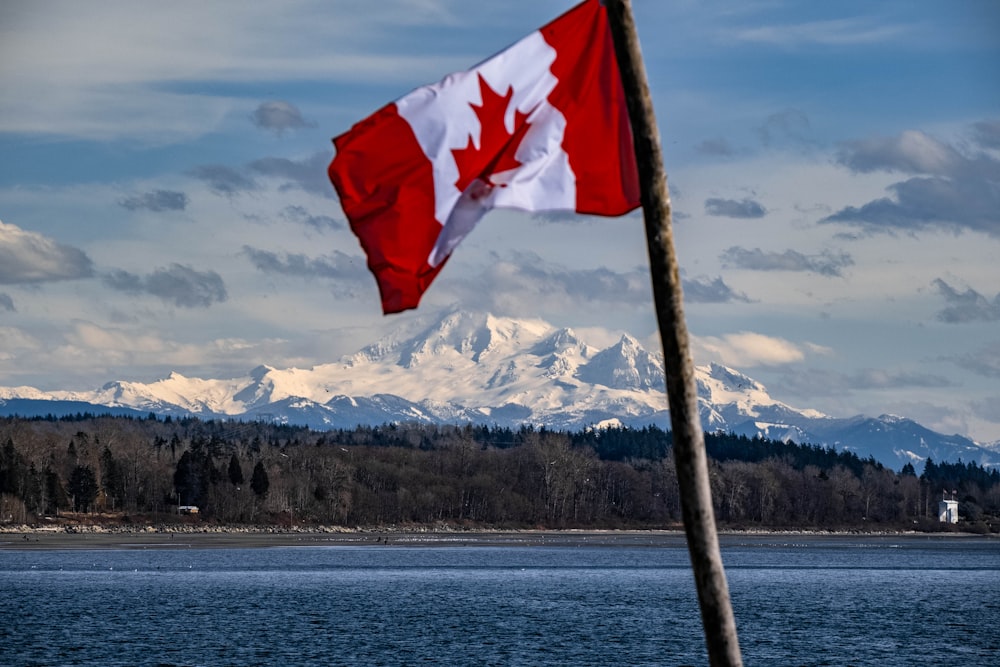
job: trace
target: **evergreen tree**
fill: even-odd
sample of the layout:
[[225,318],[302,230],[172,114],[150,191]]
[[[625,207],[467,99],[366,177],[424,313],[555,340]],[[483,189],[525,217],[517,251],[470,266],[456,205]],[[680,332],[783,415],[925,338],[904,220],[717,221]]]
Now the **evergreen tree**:
[[228,476],[232,485],[239,486],[244,483],[244,478],[242,469],[237,455],[233,452],[228,465]]
[[113,455],[109,448],[105,446],[100,457],[101,479],[101,485],[107,497],[111,500],[112,509],[121,508],[124,498],[124,478],[120,465]]
[[177,463],[174,475],[174,488],[177,495],[179,505],[190,505],[197,504],[202,494],[202,481],[198,464],[194,455],[189,449],[183,453]]
[[99,489],[95,473],[89,466],[77,465],[72,471],[69,482],[69,490],[73,499],[74,511],[88,513],[92,504],[97,497]]
[[58,511],[69,506],[67,495],[61,479],[56,471],[48,464],[43,472],[44,487],[44,499],[45,499],[43,511],[46,514],[54,514],[58,515]]
[[36,514],[43,513],[43,496],[42,477],[34,463],[30,463],[25,473],[24,482],[24,488],[22,494],[22,499],[27,507]]
[[251,481],[251,488],[257,496],[262,497],[266,495],[269,488],[269,480],[267,472],[262,462],[258,461],[253,470]]
[[14,495],[19,495],[19,482],[21,475],[21,470],[23,463],[21,458],[16,450],[12,439],[8,438],[6,443],[0,452],[0,493],[8,493]]

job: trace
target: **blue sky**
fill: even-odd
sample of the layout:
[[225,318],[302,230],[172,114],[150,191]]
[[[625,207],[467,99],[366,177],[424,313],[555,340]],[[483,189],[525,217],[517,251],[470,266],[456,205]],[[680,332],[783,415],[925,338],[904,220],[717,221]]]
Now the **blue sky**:
[[[387,318],[324,171],[334,152],[329,139],[390,100],[476,63],[550,20],[574,3],[549,0],[470,3],[457,0],[303,1],[276,4],[12,1],[0,7],[0,386],[90,390],[110,380],[150,381],[173,371],[196,377],[237,377],[258,364],[306,367],[335,360],[405,323],[457,306],[571,326],[587,334],[600,327],[656,341],[641,220],[492,212],[462,245],[416,311]],[[815,3],[635,0],[635,9],[663,141],[696,363],[724,362],[763,382],[778,400],[839,415],[895,413],[988,443],[1000,440],[1000,6],[991,0]]]

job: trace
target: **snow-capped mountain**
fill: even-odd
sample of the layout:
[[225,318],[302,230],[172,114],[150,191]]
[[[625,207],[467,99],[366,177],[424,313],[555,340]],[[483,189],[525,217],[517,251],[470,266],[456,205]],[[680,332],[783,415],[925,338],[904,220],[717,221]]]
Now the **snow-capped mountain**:
[[[383,424],[389,422],[458,423],[468,422],[517,427],[525,423],[565,430],[614,425],[669,427],[662,360],[626,333],[608,348],[593,347],[567,328],[556,328],[543,321],[505,318],[481,313],[453,312],[420,328],[396,332],[339,361],[306,369],[258,366],[242,377],[227,379],[189,378],[176,373],[148,384],[115,380],[92,392],[41,392],[30,387],[0,388],[0,414],[70,414],[83,411],[129,413],[280,421],[321,429]],[[998,454],[960,436],[942,436],[906,419],[891,416],[836,419],[813,410],[793,408],[772,398],[762,384],[733,369],[715,364],[696,368],[701,415],[705,429],[851,449],[863,457],[872,456],[897,470],[907,461],[918,465],[925,459],[978,461],[985,465],[1000,462]]]

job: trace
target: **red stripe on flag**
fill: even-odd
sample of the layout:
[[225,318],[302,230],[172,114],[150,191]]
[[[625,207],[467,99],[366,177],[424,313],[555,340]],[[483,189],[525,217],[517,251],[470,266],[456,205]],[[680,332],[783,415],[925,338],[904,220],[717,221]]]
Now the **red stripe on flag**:
[[592,0],[579,5],[540,29],[542,36],[558,53],[551,70],[559,82],[548,98],[549,102],[561,111],[567,122],[562,144],[576,178],[577,203],[576,210],[581,213],[608,216],[623,215],[640,205],[638,177],[631,130],[623,87],[621,82],[606,10],[598,0]]
[[329,167],[328,174],[338,194],[345,213],[368,258],[368,267],[375,276],[381,295],[383,312],[388,314],[418,307],[421,296],[445,263],[432,268],[426,262],[443,226],[434,217],[434,187],[432,166],[419,145],[409,124],[399,116],[395,104],[389,104],[356,125],[348,132],[335,138],[336,155]]

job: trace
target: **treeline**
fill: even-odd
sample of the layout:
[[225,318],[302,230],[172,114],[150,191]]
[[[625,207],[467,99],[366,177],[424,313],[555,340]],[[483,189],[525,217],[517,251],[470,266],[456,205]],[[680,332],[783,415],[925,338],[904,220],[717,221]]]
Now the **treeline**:
[[[32,524],[64,512],[113,513],[130,522],[168,521],[183,506],[199,507],[199,521],[233,524],[387,526],[444,524],[504,528],[665,528],[680,524],[680,500],[668,433],[658,428],[617,428],[569,433],[522,427],[391,425],[327,431],[267,423],[79,415],[69,418],[0,418],[0,523]],[[1000,472],[969,463],[928,462],[919,477],[911,464],[896,473],[872,459],[828,448],[722,434],[705,435],[717,518],[725,528],[913,529],[946,530],[937,520],[938,503],[945,493],[958,499],[963,530],[1000,532]]]

